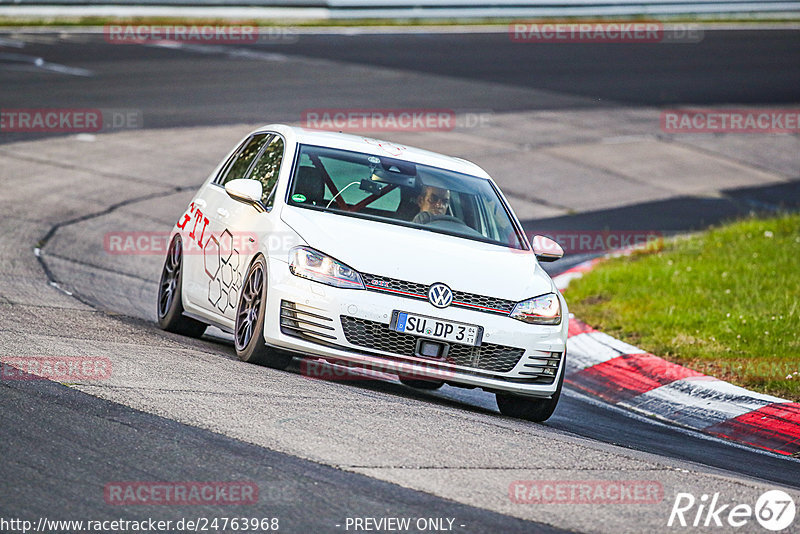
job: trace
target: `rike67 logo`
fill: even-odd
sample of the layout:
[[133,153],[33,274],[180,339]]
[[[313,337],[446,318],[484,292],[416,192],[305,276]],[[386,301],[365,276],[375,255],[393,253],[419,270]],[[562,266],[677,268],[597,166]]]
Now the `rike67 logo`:
[[[795,502],[789,494],[780,490],[771,490],[762,494],[757,500],[754,506],[744,503],[729,502],[724,504],[718,492],[710,496],[704,493],[699,499],[689,493],[678,493],[666,526],[695,527],[729,527],[738,528],[751,524],[754,518],[764,529],[775,532],[782,531],[792,525],[796,514]],[[752,527],[744,530],[752,531]]]

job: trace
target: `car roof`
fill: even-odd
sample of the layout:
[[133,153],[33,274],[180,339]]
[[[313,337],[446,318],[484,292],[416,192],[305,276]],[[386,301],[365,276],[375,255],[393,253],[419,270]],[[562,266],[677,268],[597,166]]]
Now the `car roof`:
[[286,137],[288,142],[295,141],[296,143],[328,147],[400,159],[450,170],[474,176],[491,179],[489,175],[476,164],[460,158],[449,156],[399,143],[377,139],[370,137],[323,130],[318,130],[282,124],[269,124],[258,129],[253,132],[271,131],[280,133]]

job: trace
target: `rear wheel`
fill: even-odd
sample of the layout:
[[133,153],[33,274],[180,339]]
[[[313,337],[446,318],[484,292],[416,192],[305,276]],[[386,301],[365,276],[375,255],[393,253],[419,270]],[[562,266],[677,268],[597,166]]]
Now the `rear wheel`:
[[263,257],[259,256],[253,261],[241,290],[237,307],[234,334],[235,347],[238,356],[242,361],[264,365],[277,369],[286,369],[292,361],[292,356],[267,346],[264,341],[263,336],[266,308],[267,280],[266,262]]
[[558,403],[562,388],[565,369],[562,369],[557,388],[555,393],[548,399],[539,399],[503,393],[496,393],[496,400],[499,410],[503,415],[535,422],[544,422],[552,415]]
[[161,328],[167,331],[197,338],[201,337],[206,329],[207,325],[201,322],[183,315],[182,296],[182,242],[180,236],[176,235],[171,242],[162,271],[157,302],[158,323]]

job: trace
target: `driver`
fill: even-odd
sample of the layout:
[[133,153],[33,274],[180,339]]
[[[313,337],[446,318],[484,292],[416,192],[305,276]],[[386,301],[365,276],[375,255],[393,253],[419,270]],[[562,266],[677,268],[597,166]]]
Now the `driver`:
[[435,217],[446,215],[449,207],[450,199],[450,192],[449,190],[431,186],[424,186],[422,191],[416,200],[420,208],[420,212],[416,215],[412,221],[413,223],[424,224],[428,223]]

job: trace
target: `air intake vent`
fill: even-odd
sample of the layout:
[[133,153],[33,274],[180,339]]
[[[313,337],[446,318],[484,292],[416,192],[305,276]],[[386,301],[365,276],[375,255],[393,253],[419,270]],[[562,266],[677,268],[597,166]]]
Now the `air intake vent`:
[[321,315],[317,309],[287,301],[281,300],[280,321],[281,332],[287,335],[297,337],[316,342],[328,342],[328,340],[336,340],[337,338],[334,334],[333,319]]

